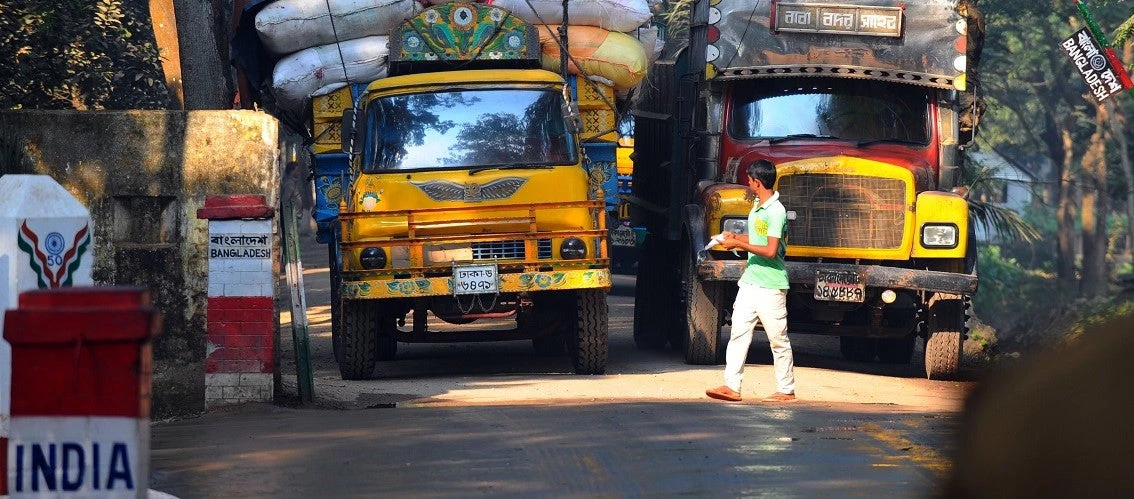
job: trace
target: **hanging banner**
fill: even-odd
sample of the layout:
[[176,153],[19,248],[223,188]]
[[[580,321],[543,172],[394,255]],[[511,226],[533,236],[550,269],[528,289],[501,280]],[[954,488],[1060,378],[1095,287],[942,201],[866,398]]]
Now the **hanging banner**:
[[1083,28],[1062,42],[1061,46],[1078,70],[1097,102],[1101,103],[1114,94],[1123,91],[1124,87],[1119,78],[1119,74],[1090,34],[1088,28]]

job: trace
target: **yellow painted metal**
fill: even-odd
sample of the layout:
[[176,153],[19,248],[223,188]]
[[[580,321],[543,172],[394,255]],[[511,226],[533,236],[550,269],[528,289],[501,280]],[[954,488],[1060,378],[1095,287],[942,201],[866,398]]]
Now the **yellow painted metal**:
[[[776,167],[780,178],[790,175],[808,174],[857,175],[902,180],[906,188],[906,200],[908,213],[904,220],[902,246],[891,249],[874,249],[802,246],[791,243],[791,220],[788,224],[787,256],[796,257],[852,258],[885,260],[908,260],[915,244],[914,218],[913,213],[915,195],[913,174],[907,169],[894,165],[862,158],[839,156],[835,157],[812,158],[783,163]],[[706,212],[707,231],[711,234],[719,232],[723,218],[746,218],[752,206],[752,200],[747,197],[748,188],[733,184],[719,184],[706,191],[704,201]]]
[[[435,171],[403,173],[361,174],[354,184],[352,202],[342,218],[347,222],[344,240],[353,241],[409,236],[411,218],[417,236],[438,236],[490,232],[527,232],[533,223],[529,218],[530,205],[542,205],[534,214],[534,227],[539,230],[584,230],[593,228],[594,218],[588,207],[578,205],[578,200],[589,200],[590,179],[581,167],[572,165],[547,169],[517,170],[490,170],[471,175],[465,170]],[[454,200],[435,200],[423,189],[431,182],[451,182],[470,194],[487,185],[510,179],[524,182],[511,197],[482,201],[458,199]]]
[[[912,256],[916,258],[964,258],[969,243],[967,239],[969,222],[967,200],[956,194],[937,191],[921,192],[917,197],[915,217],[915,230],[914,234],[916,241]],[[921,245],[921,229],[927,223],[951,223],[957,226],[958,247],[951,249],[936,249],[926,248]]]
[[[499,292],[503,293],[606,288],[611,287],[610,272],[606,269],[581,269],[577,270],[564,270],[509,273],[500,274]],[[375,299],[408,298],[452,295],[452,277],[422,277],[405,279],[385,278],[371,278],[355,280],[344,280],[342,291],[344,299]]]
[[[485,170],[472,176],[467,169],[356,174],[349,197],[340,204],[345,298],[384,298],[450,295],[450,277],[435,276],[456,261],[472,263],[499,263],[518,272],[501,274],[501,292],[610,287],[608,270],[592,268],[609,265],[600,186],[578,164],[535,169]],[[551,88],[561,92],[565,83],[559,75],[541,70],[470,70],[410,75],[381,79],[370,84],[365,98],[369,101],[385,96],[479,86],[496,89]],[[514,247],[519,244],[525,253],[518,258],[473,261],[473,243]],[[584,260],[565,260],[559,257],[559,248],[566,237],[578,237],[586,242],[590,251]],[[369,247],[381,247],[388,257],[385,269],[363,270],[359,262],[360,251]],[[552,256],[539,259],[539,240],[550,240]]]
[[543,70],[466,70],[464,71],[448,71],[397,76],[376,80],[369,85],[367,91],[367,101],[384,96],[410,92],[429,91],[430,87],[441,88],[483,84],[497,87],[506,83],[509,87],[519,85],[535,85],[540,86],[555,85],[561,88],[564,84],[563,78],[558,74]]
[[618,140],[618,145],[616,149],[616,168],[619,175],[632,175],[634,163],[630,155],[634,152],[634,139],[631,137],[623,137]]
[[752,207],[754,199],[747,187],[735,184],[717,184],[705,191],[706,231],[711,236],[721,232],[722,221],[726,218],[739,218],[746,219]]
[[914,244],[914,221],[913,212],[915,196],[913,173],[908,169],[895,165],[868,159],[844,156],[813,158],[777,164],[779,179],[789,175],[806,174],[856,175],[900,180],[904,182],[906,193],[905,198],[908,212],[902,230],[903,234],[901,247],[886,249],[814,247],[791,244],[791,221],[788,226],[787,256],[799,257],[852,258],[880,260],[909,260]]

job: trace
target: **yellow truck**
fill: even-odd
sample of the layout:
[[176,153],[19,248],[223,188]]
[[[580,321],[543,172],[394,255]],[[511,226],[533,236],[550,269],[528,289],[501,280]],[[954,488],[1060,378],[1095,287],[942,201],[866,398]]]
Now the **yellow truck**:
[[[371,378],[378,361],[394,360],[399,342],[530,340],[537,351],[547,354],[569,353],[576,374],[603,374],[607,358],[607,292],[611,284],[603,196],[598,177],[587,173],[578,135],[578,116],[563,76],[539,68],[540,50],[534,27],[492,5],[447,3],[426,9],[390,34],[389,77],[371,82],[341,115],[342,149],[349,153],[349,165],[342,174],[340,201],[331,239],[334,339],[335,352],[343,379]],[[459,325],[485,319],[494,320],[497,326],[435,330],[428,323],[433,319]]]

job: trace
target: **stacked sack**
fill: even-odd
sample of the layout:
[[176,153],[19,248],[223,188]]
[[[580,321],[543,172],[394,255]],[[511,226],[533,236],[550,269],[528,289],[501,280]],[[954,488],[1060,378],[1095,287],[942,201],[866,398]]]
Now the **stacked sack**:
[[273,69],[272,89],[278,105],[284,110],[300,113],[311,96],[325,94],[353,82],[368,82],[387,76],[388,36],[391,30],[423,9],[417,0],[276,0],[259,11],[254,20],[259,39],[270,52],[281,57]]
[[[619,93],[624,93],[637,85],[644,78],[648,66],[660,52],[661,45],[654,27],[641,27],[651,22],[652,14],[647,0],[568,0],[568,52],[573,60],[568,66],[568,71],[611,86]],[[541,63],[545,70],[556,71],[560,70],[560,47],[558,41],[558,29],[563,19],[562,0],[487,0],[487,3],[505,8],[521,19],[536,26],[539,33],[542,54]]]

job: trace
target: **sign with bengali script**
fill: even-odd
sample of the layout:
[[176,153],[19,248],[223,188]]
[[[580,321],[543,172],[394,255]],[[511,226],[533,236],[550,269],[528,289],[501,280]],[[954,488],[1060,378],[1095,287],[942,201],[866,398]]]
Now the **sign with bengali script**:
[[260,259],[271,258],[271,234],[249,234],[219,233],[209,235],[209,258]]
[[1083,28],[1062,42],[1061,46],[1076,68],[1097,102],[1101,103],[1113,95],[1124,90],[1118,73],[1091,35],[1088,28]]
[[900,37],[902,33],[902,18],[903,10],[899,7],[865,7],[861,6],[800,3],[776,3],[775,8],[775,22],[774,29],[779,32],[801,32],[890,37]]

